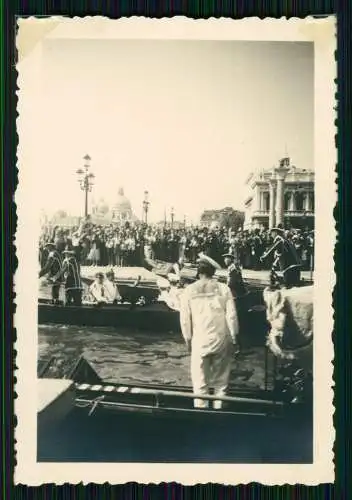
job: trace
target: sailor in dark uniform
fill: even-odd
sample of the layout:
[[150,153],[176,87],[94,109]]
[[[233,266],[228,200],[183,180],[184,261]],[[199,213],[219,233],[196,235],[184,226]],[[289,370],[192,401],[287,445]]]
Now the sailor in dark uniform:
[[240,267],[236,264],[235,260],[234,255],[230,253],[227,253],[222,255],[226,267],[228,272],[227,280],[227,284],[231,290],[232,294],[235,299],[242,296],[246,293],[246,289],[244,284]]
[[62,269],[62,259],[61,254],[54,243],[49,243],[44,246],[49,252],[46,261],[39,273],[39,279],[47,274],[48,280],[52,286],[51,290],[52,302],[54,304],[59,304],[59,296],[61,283]]
[[280,226],[271,230],[274,240],[272,246],[262,255],[261,260],[263,261],[273,254],[274,258],[270,273],[275,274],[280,270],[282,274],[285,287],[299,286],[300,280],[301,262],[294,246],[284,235],[284,231]]
[[65,290],[65,297],[66,305],[71,305],[80,306],[82,303],[82,293],[83,289],[80,274],[80,269],[74,251],[65,249],[63,253],[65,257],[62,266],[62,274],[64,282]]

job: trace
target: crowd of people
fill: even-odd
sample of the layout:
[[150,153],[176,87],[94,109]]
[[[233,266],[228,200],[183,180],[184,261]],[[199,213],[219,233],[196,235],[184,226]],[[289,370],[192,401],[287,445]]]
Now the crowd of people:
[[[41,263],[44,256],[46,243],[50,242],[54,243],[59,251],[68,250],[74,251],[77,261],[82,265],[117,266],[142,266],[145,258],[173,263],[180,261],[195,263],[200,252],[210,256],[214,261],[222,262],[222,254],[231,253],[238,265],[245,269],[270,269],[271,264],[269,260],[262,262],[261,257],[273,243],[271,231],[263,229],[245,230],[236,231],[224,228],[210,229],[206,227],[194,226],[179,228],[163,227],[151,225],[147,226],[127,223],[101,226],[85,221],[81,226],[68,228],[47,226],[43,228],[40,240],[40,259]],[[314,251],[314,232],[297,229],[287,229],[284,236],[292,242],[302,263],[302,269],[309,270],[314,267],[313,259]]]

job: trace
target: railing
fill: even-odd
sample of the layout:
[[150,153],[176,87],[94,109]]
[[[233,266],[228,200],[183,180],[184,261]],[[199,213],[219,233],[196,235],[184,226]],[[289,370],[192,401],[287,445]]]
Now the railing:
[[[301,210],[285,210],[284,212],[284,216],[287,217],[311,217],[315,216],[313,211]],[[269,210],[257,210],[253,212],[253,216],[262,217],[269,216],[270,212]]]

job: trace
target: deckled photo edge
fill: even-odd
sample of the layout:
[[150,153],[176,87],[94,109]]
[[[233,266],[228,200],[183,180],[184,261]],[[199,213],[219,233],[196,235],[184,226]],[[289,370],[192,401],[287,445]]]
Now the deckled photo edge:
[[[18,161],[18,184],[15,196],[17,206],[18,226],[15,241],[19,263],[15,276],[15,286],[17,310],[15,320],[17,332],[16,352],[17,376],[15,408],[18,423],[15,431],[17,462],[15,482],[30,485],[36,485],[54,482],[58,484],[71,483],[109,482],[119,484],[131,481],[153,483],[176,481],[186,485],[213,482],[233,484],[228,478],[236,475],[236,484],[257,481],[264,484],[316,484],[333,480],[332,450],[334,431],[332,424],[333,405],[332,401],[333,391],[331,387],[329,401],[315,401],[316,411],[318,407],[324,411],[318,417],[325,420],[317,426],[315,413],[315,429],[318,433],[315,439],[315,452],[320,455],[322,442],[328,443],[331,450],[327,461],[323,460],[317,465],[325,470],[316,470],[315,465],[211,465],[139,464],[136,476],[136,464],[119,464],[118,478],[114,464],[50,464],[36,463],[36,398],[33,382],[36,378],[37,341],[36,337],[37,319],[37,302],[31,291],[36,289],[35,280],[36,276],[34,263],[37,255],[37,238],[32,237],[39,234],[39,218],[34,211],[39,201],[32,197],[34,192],[30,173],[24,170],[26,159],[30,153],[30,147],[22,148],[26,133],[21,109],[28,113],[32,103],[26,102],[26,77],[29,66],[24,67],[19,52],[18,77],[17,81],[18,107],[17,127],[19,139],[17,155]],[[312,21],[313,26],[307,27],[302,20],[260,20],[248,19],[239,22],[247,21],[256,25],[256,38],[260,40],[260,24],[273,22],[273,29],[282,23],[286,26],[294,21],[314,38],[316,54],[315,64],[322,78],[328,78],[331,82],[316,82],[315,109],[315,163],[317,172],[321,163],[324,177],[319,179],[317,174],[316,193],[329,192],[329,203],[325,203],[317,209],[323,211],[325,217],[320,217],[320,227],[325,230],[321,233],[317,232],[317,269],[320,262],[323,267],[321,276],[317,272],[317,282],[332,288],[324,296],[324,318],[315,318],[319,325],[333,327],[332,293],[335,282],[333,255],[336,238],[335,224],[332,212],[337,200],[335,168],[330,172],[330,167],[336,164],[336,151],[334,145],[334,136],[336,132],[334,107],[336,86],[334,82],[336,75],[334,54],[336,43],[329,27],[322,36],[318,26],[327,21]],[[320,400],[327,388],[333,385],[332,372],[333,352],[331,339],[321,348],[316,347],[320,337],[315,339],[314,355],[317,360],[317,352],[323,355],[323,359],[332,366],[319,372],[319,376],[324,375],[324,386],[319,388],[315,385],[315,394]],[[204,29],[213,24],[220,30],[222,21],[230,26],[231,20],[205,20]],[[21,37],[21,29],[28,23],[36,22],[36,18],[19,19],[17,39]],[[80,18],[73,21],[82,23],[89,22],[95,18]],[[320,429],[329,434],[320,442]],[[324,261],[327,255],[330,263],[328,274]],[[142,36],[139,22],[143,19],[138,17],[138,37]],[[128,19],[129,29],[133,29],[134,19]],[[327,242],[324,233],[329,230],[331,240]],[[185,22],[189,24],[190,20],[176,19],[177,23]],[[35,84],[35,75],[32,70],[31,84]],[[175,21],[168,19],[165,24],[173,25]],[[72,22],[60,17],[60,23]],[[34,49],[39,51],[40,40]],[[324,292],[317,286],[316,293]],[[163,24],[165,20],[159,20],[156,24]],[[331,227],[326,227],[327,220],[331,223]],[[29,227],[32,235],[28,238]],[[327,199],[326,194],[321,200]]]

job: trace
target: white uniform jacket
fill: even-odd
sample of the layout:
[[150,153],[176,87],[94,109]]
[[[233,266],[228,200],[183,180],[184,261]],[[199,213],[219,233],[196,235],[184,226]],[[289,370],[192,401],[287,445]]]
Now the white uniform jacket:
[[192,351],[197,351],[202,357],[220,351],[231,342],[235,343],[239,331],[238,318],[235,303],[228,285],[212,280],[200,280],[188,286],[181,295],[180,306],[180,319],[182,335],[187,342],[192,341]]
[[121,298],[117,285],[112,281],[106,279],[104,282],[105,289],[107,296],[109,302],[113,302],[116,300],[120,300]]
[[96,302],[100,303],[103,302],[108,303],[110,302],[109,298],[109,294],[104,283],[101,284],[95,281],[92,284],[89,288],[89,292]]

